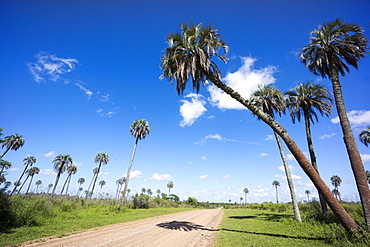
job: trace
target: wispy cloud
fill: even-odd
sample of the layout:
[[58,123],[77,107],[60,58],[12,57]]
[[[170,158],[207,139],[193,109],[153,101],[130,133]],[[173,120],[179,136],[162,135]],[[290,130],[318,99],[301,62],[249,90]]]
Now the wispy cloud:
[[339,133],[332,133],[330,134],[325,134],[319,137],[319,139],[328,139],[338,134]]
[[268,153],[260,153],[260,157],[270,156],[269,155]]
[[89,101],[90,99],[93,94],[94,93],[83,86],[79,83],[75,83],[75,85],[83,91],[84,91],[84,92],[88,97]]
[[217,140],[219,141],[230,142],[234,142],[243,143],[240,141],[235,140],[222,137],[220,134],[210,134],[208,135],[200,140],[200,141],[194,143],[197,144],[203,144],[209,139]]
[[208,175],[204,174],[206,175],[203,175],[199,176],[199,178],[204,179],[208,177]]
[[274,136],[272,135],[266,135],[266,136],[265,140],[272,141],[270,140],[274,140]]
[[25,63],[28,67],[30,72],[33,76],[36,82],[46,81],[47,80],[56,81],[62,77],[62,75],[69,73],[73,70],[75,66],[78,62],[76,59],[70,58],[60,58],[55,55],[52,55],[44,52],[40,52],[34,56],[38,59],[35,63],[31,62]]
[[42,169],[41,171],[40,169],[40,174],[57,174],[53,171],[55,170],[49,169]]
[[180,124],[181,127],[190,126],[202,115],[203,115],[206,110],[205,106],[206,102],[207,101],[203,100],[203,96],[199,94],[189,93],[191,94],[186,95],[185,98],[189,98],[191,100],[181,100],[182,105],[180,107],[180,114],[183,118]]
[[[130,174],[130,178],[141,178],[142,172],[139,170],[133,170],[135,171],[131,171]],[[127,177],[127,173],[126,172],[123,176],[123,177]]]
[[223,179],[227,179],[232,177],[228,174],[225,174],[223,177]]
[[208,159],[204,156],[202,156],[201,158],[202,160],[206,160]]
[[[270,66],[263,68],[259,69],[255,69],[253,66],[257,59],[250,57],[241,57],[243,64],[236,72],[232,73],[228,73],[223,79],[227,85],[231,87],[243,97],[247,99],[258,89],[258,85],[266,85],[274,83],[276,79],[272,76],[276,71],[276,67]],[[211,98],[210,99],[211,103],[221,109],[232,109],[245,110],[246,108],[241,104],[227,94],[221,90],[210,85],[207,89],[210,93]]]
[[155,173],[151,178],[151,179],[160,180],[160,181],[165,180],[171,180],[172,178],[172,176],[168,174],[163,174],[161,175],[157,173]]
[[364,163],[369,162],[370,160],[370,154],[361,154],[361,157]]
[[50,157],[53,157],[55,155],[55,151],[51,151],[49,152],[41,155],[48,158]]
[[115,107],[115,108],[109,111],[105,111],[101,108],[97,109],[96,112],[99,116],[104,117],[112,117],[118,113],[120,108],[121,107]]
[[[370,125],[370,111],[360,110],[353,110],[349,112],[347,112],[347,114],[349,119],[352,126],[353,127],[358,127]],[[339,117],[336,117],[330,120],[334,124],[338,124],[340,121],[339,122]]]

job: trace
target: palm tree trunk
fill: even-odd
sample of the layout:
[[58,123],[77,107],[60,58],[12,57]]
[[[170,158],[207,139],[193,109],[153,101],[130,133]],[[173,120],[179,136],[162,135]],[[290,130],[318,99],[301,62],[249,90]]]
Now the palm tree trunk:
[[355,180],[362,204],[365,219],[367,226],[369,232],[370,230],[370,191],[367,182],[365,170],[363,165],[362,160],[355,141],[344,103],[338,72],[335,68],[331,68],[331,74],[333,90],[337,111],[340,120],[340,124],[342,129],[344,142],[346,147],[349,158],[351,165],[352,170],[354,174]]
[[102,163],[100,161],[97,173],[95,177],[91,192],[90,197],[90,199],[93,195],[93,194],[95,187],[97,179],[98,176],[100,172],[101,166]]
[[[24,169],[18,181],[21,181],[22,178],[25,173],[27,168],[28,168],[28,164],[27,164]],[[18,186],[15,186],[12,192],[11,191],[11,196],[13,194]]]
[[7,148],[0,157],[1,160],[5,154],[9,151],[12,146],[13,145],[9,145]]
[[54,194],[59,181],[59,180],[61,173],[60,172],[62,171],[58,171],[55,182],[51,195],[52,198]]
[[93,176],[93,177],[89,185],[87,190],[88,192],[85,197],[86,200],[89,195],[90,189],[90,188],[95,178],[96,175],[98,175],[94,173]]
[[132,154],[131,160],[128,169],[125,185],[122,197],[122,205],[125,205],[126,201],[126,194],[129,181],[130,177],[130,174],[131,170],[135,155],[138,142],[139,138],[137,136],[136,138],[133,151]]
[[68,192],[68,191],[71,179],[72,174],[69,174],[69,177],[66,189],[66,193],[65,193],[67,196]]
[[[312,166],[316,169],[317,173],[319,174],[318,166],[317,165],[315,153],[314,151],[312,139],[310,127],[310,121],[307,112],[304,112],[305,123],[306,135],[308,146],[311,162]],[[322,197],[320,193],[318,193],[322,212],[325,217],[328,216],[328,210],[327,205],[324,198]]]
[[278,194],[277,185],[275,185],[276,191],[276,203],[278,204],[279,203],[278,198]]
[[295,158],[298,163],[307,175],[311,180],[317,189],[323,196],[326,201],[333,212],[340,221],[344,228],[349,231],[353,230],[358,231],[360,229],[358,225],[348,214],[341,205],[335,198],[332,194],[330,190],[310,163],[294,141],[289,135],[285,129],[275,120],[269,115],[264,113],[259,109],[251,104],[249,101],[244,99],[241,95],[225,84],[220,80],[212,74],[205,71],[201,71],[206,75],[208,80],[212,82],[218,87],[233,98],[249,109],[252,113],[256,115],[263,121],[273,129],[283,140],[290,151]]
[[31,179],[29,183],[28,187],[25,193],[26,194],[28,194],[28,192],[30,188],[33,178],[33,174],[31,177]]
[[62,189],[60,193],[61,196],[63,192],[68,180],[69,176],[70,175],[68,175],[63,185]]
[[27,180],[28,180],[29,176],[30,175],[28,175],[23,183],[18,191],[17,195],[18,194],[19,194]]
[[288,162],[287,162],[286,158],[280,138],[274,130],[274,134],[277,142],[281,157],[283,162],[288,184],[290,191],[293,207],[295,220],[299,221],[300,222],[302,221],[296,197],[295,191],[291,174]]

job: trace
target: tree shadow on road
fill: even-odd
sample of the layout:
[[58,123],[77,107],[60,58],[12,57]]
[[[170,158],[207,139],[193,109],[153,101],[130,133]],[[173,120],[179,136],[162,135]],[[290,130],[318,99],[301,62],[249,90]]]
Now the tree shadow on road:
[[160,223],[156,225],[159,227],[160,227],[171,230],[187,231],[198,230],[214,231],[218,231],[218,229],[210,229],[205,227],[201,225],[196,224],[192,222],[184,221],[169,221],[171,222]]

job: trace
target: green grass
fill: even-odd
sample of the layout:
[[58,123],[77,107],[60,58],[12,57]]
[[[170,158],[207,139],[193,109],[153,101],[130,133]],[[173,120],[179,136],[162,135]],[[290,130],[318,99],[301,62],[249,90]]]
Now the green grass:
[[98,206],[85,209],[74,209],[67,212],[61,212],[53,217],[49,217],[36,226],[28,226],[12,229],[5,233],[0,233],[0,246],[7,246],[5,245],[15,246],[20,243],[26,241],[43,238],[54,235],[61,237],[69,235],[76,231],[88,229],[106,225],[142,219],[167,214],[190,210],[193,208],[185,208],[181,207],[173,208],[162,208],[140,209],[125,209],[120,211],[116,211],[114,206],[106,206],[98,205]]
[[345,234],[341,234],[344,230],[339,226],[335,224],[326,224],[303,222],[299,222],[295,221],[292,213],[282,213],[265,210],[261,210],[241,208],[224,209],[224,214],[220,229],[217,235],[215,247],[221,247],[230,246],[235,247],[240,246],[271,247],[280,246],[284,247],[289,246],[353,246],[368,246],[358,242],[354,243],[346,240]]

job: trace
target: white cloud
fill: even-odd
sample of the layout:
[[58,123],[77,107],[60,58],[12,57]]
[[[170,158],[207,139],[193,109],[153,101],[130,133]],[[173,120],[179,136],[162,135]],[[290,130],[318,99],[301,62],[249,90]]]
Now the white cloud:
[[200,140],[201,141],[199,141],[194,144],[203,144],[207,141],[205,140],[212,139],[221,141],[232,142],[237,142],[241,143],[241,141],[239,141],[231,139],[225,138],[218,134],[210,134],[208,135]]
[[45,154],[42,154],[42,156],[49,158],[49,157],[53,157],[55,153],[55,151],[51,151]]
[[208,175],[203,175],[199,176],[199,178],[204,179],[208,177]]
[[268,141],[273,140],[275,139],[274,136],[275,135],[266,135],[265,141],[266,140],[270,140]]
[[164,174],[160,175],[157,173],[156,173],[150,178],[157,180],[171,180],[172,178],[172,176],[168,174]]
[[[134,170],[136,171],[131,171],[130,174],[130,178],[140,178],[142,173],[140,170]],[[127,177],[127,173],[123,175],[123,177]]]
[[117,114],[120,108],[121,107],[115,107],[113,110],[106,112],[101,108],[100,108],[97,110],[96,111],[97,114],[102,117],[112,117]]
[[[297,168],[291,165],[289,165],[290,171],[294,171],[298,169]],[[284,166],[279,166],[278,169],[284,172],[285,172],[285,170]]]
[[190,101],[186,100],[181,100],[182,104],[180,107],[180,114],[183,118],[180,124],[181,127],[190,126],[196,121],[196,119],[203,115],[206,110],[207,109],[203,106],[207,103],[202,99],[204,97],[203,96],[199,94],[189,93],[191,94],[186,95],[185,98],[190,98]]
[[319,137],[319,139],[328,139],[338,134],[339,133],[332,133],[330,134],[326,134]]
[[223,176],[223,179],[227,179],[232,177],[228,174],[227,174]]
[[266,156],[269,156],[269,154],[265,153],[260,153],[260,156],[262,157]]
[[55,170],[49,169],[42,169],[41,171],[40,169],[40,174],[57,174],[53,171]]
[[206,160],[207,158],[204,156],[201,157],[202,160]]
[[38,82],[44,81],[47,79],[54,81],[56,81],[63,75],[69,73],[73,70],[75,66],[78,62],[76,59],[68,58],[59,58],[54,55],[42,52],[40,52],[34,56],[38,59],[36,63],[29,62],[25,64],[28,66],[30,72],[34,77],[35,81]]
[[6,171],[18,171],[20,169],[18,168],[11,168]]
[[[254,69],[253,66],[257,59],[248,57],[241,57],[243,64],[239,69],[239,70],[233,73],[228,73],[224,79],[223,77],[224,82],[229,86],[235,91],[239,93],[244,99],[249,99],[250,95],[258,89],[258,85],[266,85],[271,84],[275,82],[273,75],[277,69],[273,66],[269,66],[265,68],[258,69]],[[214,105],[221,109],[235,109],[242,110],[246,109],[245,107],[220,89],[210,85],[207,89],[210,93],[211,98],[210,99],[213,105]]]
[[[370,125],[370,111],[360,110],[353,110],[349,112],[347,112],[347,114],[349,119],[352,126],[353,127],[365,126]],[[339,118],[340,117],[336,117],[330,120],[334,124],[340,123]]]
[[370,154],[361,154],[361,157],[364,163],[369,162],[370,160]]
[[81,89],[83,91],[84,91],[86,95],[87,95],[89,100],[90,100],[90,99],[93,94],[93,92],[87,89],[80,84],[79,83],[75,83],[75,85]]

